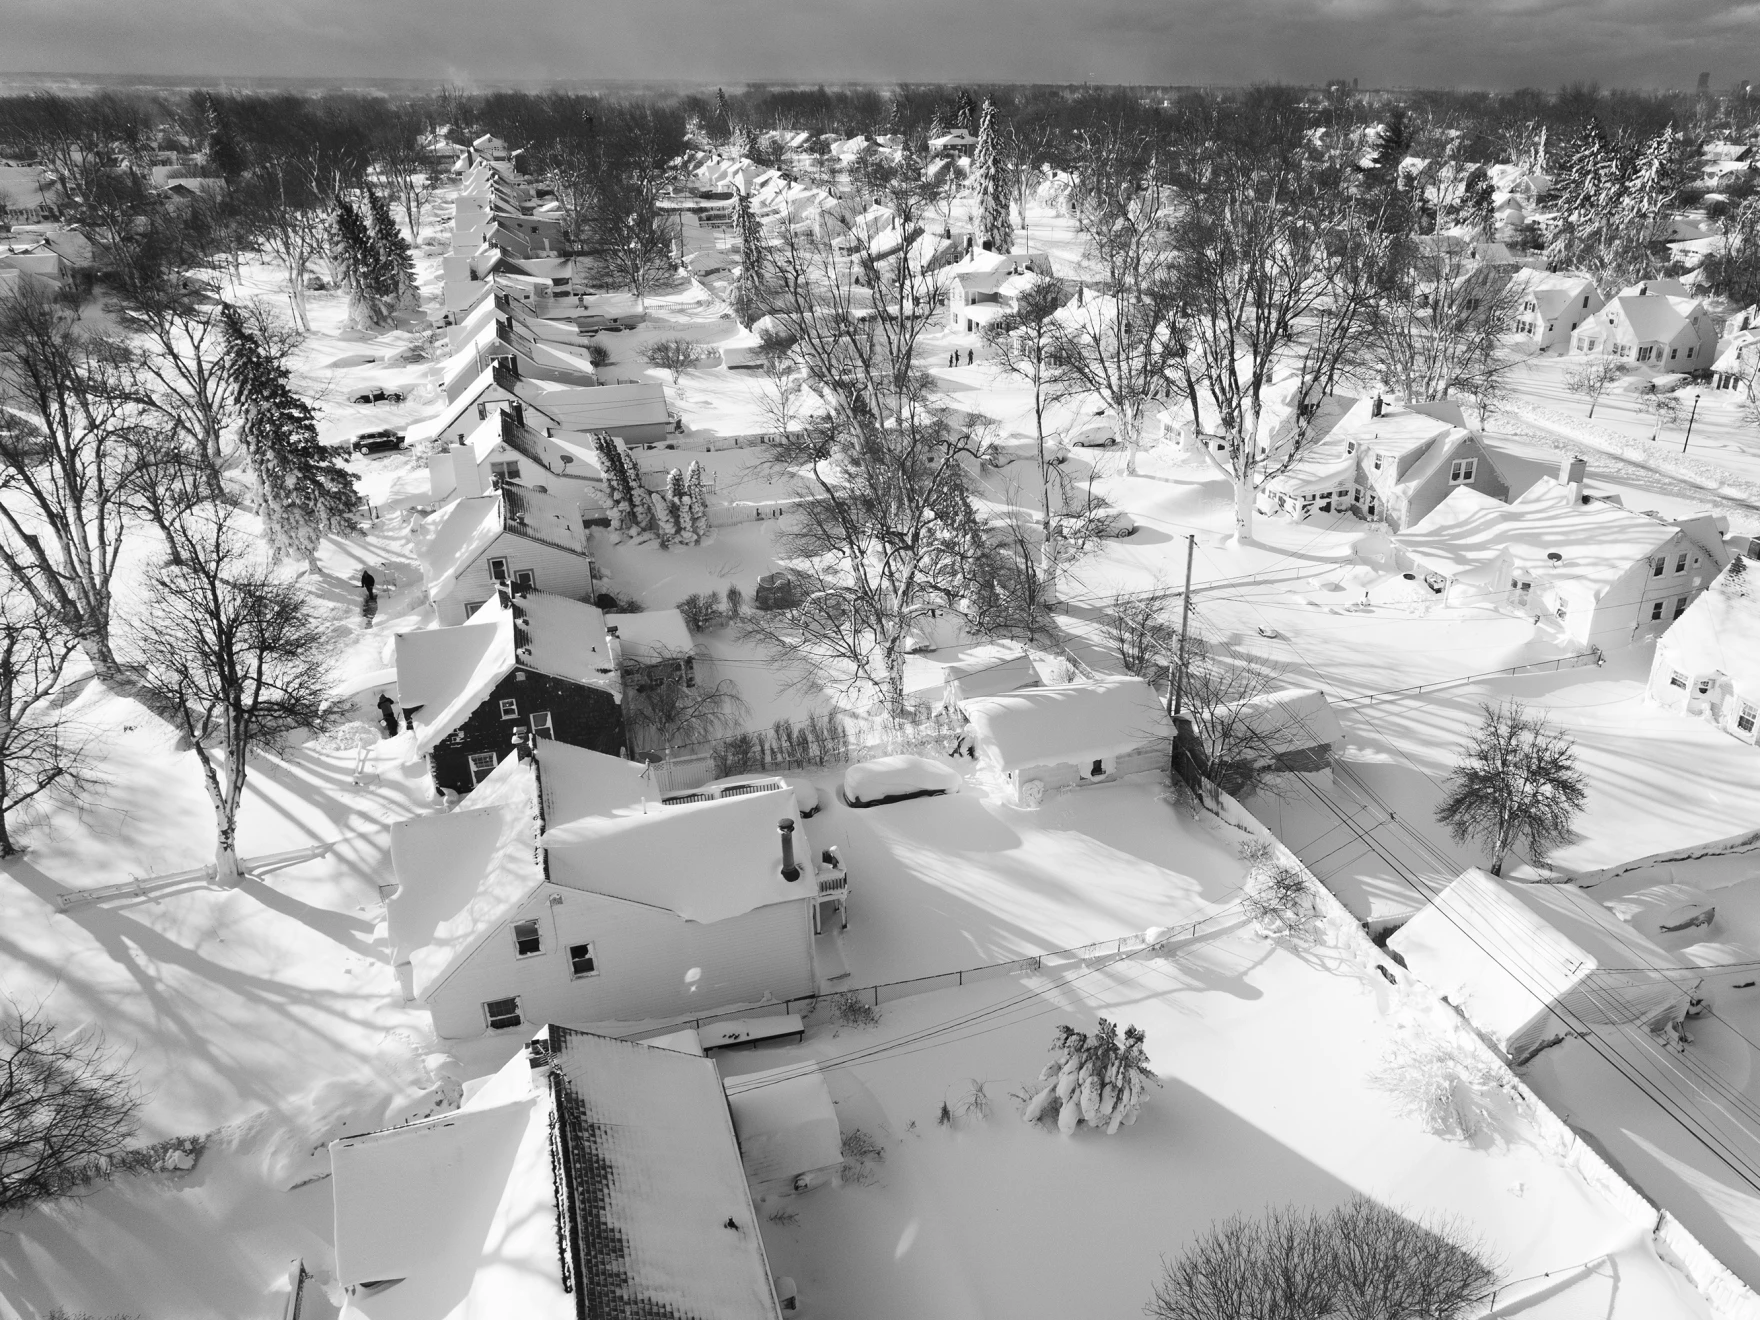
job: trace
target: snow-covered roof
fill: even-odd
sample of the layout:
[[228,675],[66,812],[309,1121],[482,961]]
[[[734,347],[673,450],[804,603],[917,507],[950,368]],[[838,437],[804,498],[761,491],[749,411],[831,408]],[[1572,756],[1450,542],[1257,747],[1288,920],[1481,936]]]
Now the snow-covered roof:
[[1636,564],[1667,544],[1679,529],[1673,524],[1597,499],[1583,503],[1574,491],[1545,476],[1507,506],[1466,486],[1458,487],[1427,516],[1396,537],[1397,545],[1414,560],[1448,577],[1461,577],[1476,570],[1488,570],[1504,555],[1515,567],[1544,576],[1566,592],[1597,598]]
[[679,610],[673,608],[631,613],[608,612],[603,618],[607,627],[616,627],[624,660],[644,664],[669,657],[690,654],[693,646],[688,627]]
[[531,592],[507,602],[497,592],[463,624],[397,634],[395,641],[399,704],[409,711],[416,755],[424,755],[462,724],[515,665],[620,695],[621,689],[612,664],[603,615],[594,605],[547,593]]
[[560,1083],[558,1123],[567,1148],[576,1149],[573,1235],[580,1247],[580,1293],[600,1302],[591,1314],[611,1316],[712,1316],[719,1320],[780,1320],[770,1272],[716,1063],[692,1054],[560,1028],[552,1030],[551,1071]]
[[1760,695],[1760,580],[1760,571],[1742,557],[1732,559],[1727,567],[1672,625],[1657,643],[1657,660],[1694,678],[1720,672],[1727,677],[1735,690],[1751,699]]
[[1280,754],[1324,745],[1336,746],[1343,741],[1343,730],[1323,691],[1309,688],[1290,688],[1227,704],[1223,709],[1237,712],[1236,725],[1251,737],[1254,754]]
[[1653,295],[1647,296],[1618,296],[1610,306],[1626,321],[1635,339],[1641,342],[1656,341],[1668,343],[1690,327],[1690,318],[1700,311],[1700,305],[1689,297]]
[[1356,402],[1334,428],[1332,435],[1356,441],[1360,446],[1386,456],[1399,456],[1430,445],[1453,429],[1462,427],[1464,422],[1457,405],[1441,403],[1399,405],[1384,400],[1382,416],[1373,416],[1373,399],[1363,399]]
[[830,1093],[819,1068],[795,1065],[740,1075],[726,1083],[727,1100],[745,1172],[750,1181],[760,1183],[783,1179],[841,1164],[840,1126]]
[[1512,884],[1473,868],[1465,872],[1390,938],[1409,970],[1461,1010],[1476,1027],[1507,1053],[1518,1054],[1558,1027],[1550,1016],[1556,1006],[1578,1022],[1607,1025],[1644,1023],[1683,1007],[1694,978],[1665,975],[1681,963],[1582,891],[1568,884]]
[[[574,1320],[574,1298],[563,1289],[556,1263],[557,1218],[551,1171],[548,1099],[533,1090],[530,1065],[521,1052],[456,1110],[400,1127],[341,1139],[329,1144],[337,1280],[351,1290],[341,1314],[349,1320],[440,1320],[444,1317],[515,1315],[532,1320]],[[356,1285],[392,1280],[391,1286],[367,1292]]]
[[428,539],[416,551],[430,599],[438,599],[449,593],[459,574],[469,567],[494,541],[503,529],[503,508],[499,494],[459,498],[446,507]]
[[[1451,428],[1426,451],[1398,481],[1401,486],[1415,488],[1422,486],[1434,474],[1446,464],[1450,463],[1457,453],[1474,439],[1473,433],[1465,428]],[[1475,456],[1502,480],[1502,473],[1493,460],[1489,448],[1480,445]]]
[[545,820],[556,825],[590,815],[605,814],[639,806],[660,796],[647,765],[550,739],[536,739],[532,746],[538,762]]
[[[793,790],[783,789],[615,815],[585,817],[547,829],[543,837],[552,883],[672,911],[687,920],[706,923],[731,918],[770,904],[810,897],[814,892],[814,855],[802,827]],[[795,855],[802,877],[791,883],[782,877],[778,822],[785,819],[794,822]]]
[[942,672],[942,681],[946,686],[949,698],[957,703],[1038,686],[1041,680],[1029,654],[1017,647],[1011,654],[983,657],[946,665]]
[[974,700],[963,705],[972,726],[981,759],[993,769],[1007,773],[1025,767],[1069,762],[1080,763],[1111,757],[1167,734],[1167,722],[1160,700],[1146,682],[1134,676],[1110,676],[1091,683],[1036,688]]

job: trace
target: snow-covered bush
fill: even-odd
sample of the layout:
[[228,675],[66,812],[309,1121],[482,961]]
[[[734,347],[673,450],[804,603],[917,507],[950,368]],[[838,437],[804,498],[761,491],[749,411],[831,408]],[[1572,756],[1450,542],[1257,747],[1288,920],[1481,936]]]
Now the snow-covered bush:
[[841,1136],[841,1152],[843,1159],[841,1170],[842,1181],[858,1185],[866,1185],[874,1180],[873,1166],[883,1162],[885,1155],[885,1148],[861,1128],[853,1128]]
[[1502,1091],[1506,1075],[1490,1061],[1460,1043],[1425,1037],[1401,1039],[1369,1076],[1371,1084],[1391,1095],[1401,1112],[1418,1120],[1431,1134],[1468,1142],[1485,1127],[1488,1104]]
[[1248,866],[1247,880],[1241,903],[1244,915],[1253,922],[1260,935],[1269,939],[1282,939],[1305,947],[1314,943],[1316,914],[1312,893],[1300,869],[1280,861],[1271,845],[1262,841],[1255,841],[1242,847],[1242,859]]
[[1082,1123],[1114,1134],[1120,1126],[1134,1123],[1143,1103],[1148,1083],[1160,1084],[1148,1066],[1143,1030],[1127,1026],[1121,1043],[1114,1023],[1102,1018],[1092,1036],[1061,1025],[1056,1030],[1052,1047],[1053,1060],[1040,1073],[1041,1088],[1028,1103],[1022,1117],[1027,1123],[1038,1123],[1055,1115],[1058,1128],[1068,1136]]
[[715,626],[722,617],[721,599],[718,592],[698,592],[686,596],[678,602],[677,608],[690,632],[694,634],[703,632]]
[[864,1028],[878,1025],[880,1018],[878,1009],[854,992],[846,992],[833,998],[831,1005],[831,1019],[838,1025]]

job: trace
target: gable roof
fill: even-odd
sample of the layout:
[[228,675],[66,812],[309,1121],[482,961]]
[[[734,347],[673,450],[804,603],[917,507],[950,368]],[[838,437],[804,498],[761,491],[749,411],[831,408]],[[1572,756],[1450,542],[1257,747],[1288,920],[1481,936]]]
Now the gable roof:
[[1647,296],[1619,296],[1614,301],[1614,305],[1629,327],[1636,340],[1669,343],[1692,328],[1689,319],[1699,306],[1694,300],[1678,297],[1653,294]]
[[1487,466],[1508,488],[1508,481],[1497,465],[1488,446],[1478,443],[1475,434],[1466,428],[1452,428],[1439,439],[1435,441],[1419,460],[1399,479],[1399,486],[1417,487],[1427,480],[1446,464],[1450,463],[1463,446],[1472,445],[1476,451],[1473,457]]
[[718,1320],[780,1320],[768,1264],[716,1063],[694,1054],[552,1027],[550,1065],[558,1086],[558,1127],[564,1149],[573,1215],[570,1236],[578,1252],[580,1292],[600,1303],[590,1314],[635,1317],[714,1317]]
[[1753,564],[1740,557],[1732,559],[1726,568],[1671,626],[1657,643],[1657,658],[1694,678],[1714,672],[1725,674],[1737,692],[1750,699],[1760,695],[1760,580],[1760,573]]
[[[767,905],[810,897],[814,892],[814,854],[801,827],[794,790],[784,787],[770,791],[606,816],[587,816],[547,829],[542,838],[552,883],[668,910],[689,921],[705,923],[728,919]],[[792,883],[782,878],[778,822],[785,819],[794,823],[795,855],[803,876]]]
[[1444,996],[1499,1047],[1514,1055],[1540,1040],[1554,1007],[1583,1022],[1607,1025],[1640,1023],[1684,1005],[1695,978],[1667,975],[1682,964],[1638,931],[1620,920],[1581,890],[1569,884],[1513,884],[1471,868],[1442,891],[1389,940],[1415,974]]
[[421,565],[429,599],[438,599],[450,591],[458,576],[481,556],[503,530],[504,522],[502,502],[497,492],[486,495],[463,497],[446,506],[426,541],[415,550],[416,558]]
[[1088,683],[1035,688],[972,700],[962,706],[974,732],[981,759],[1003,773],[1031,766],[1069,762],[1082,763],[1111,756],[1166,735],[1167,721],[1159,698],[1142,678],[1119,674]]
[[553,826],[590,815],[608,814],[658,800],[660,792],[652,780],[652,768],[645,763],[628,760],[551,739],[537,739],[532,746],[539,766],[544,819]]
[[633,613],[608,612],[605,616],[606,625],[617,629],[623,658],[627,661],[646,664],[668,657],[689,654],[694,649],[689,630],[679,609],[671,608]]

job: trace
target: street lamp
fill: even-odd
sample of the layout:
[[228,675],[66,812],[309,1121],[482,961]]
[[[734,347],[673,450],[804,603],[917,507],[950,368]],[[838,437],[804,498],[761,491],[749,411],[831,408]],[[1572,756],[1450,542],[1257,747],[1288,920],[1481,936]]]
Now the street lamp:
[[1697,391],[1694,396],[1688,422],[1683,440],[1682,454],[1686,454],[1697,407],[1701,397]]

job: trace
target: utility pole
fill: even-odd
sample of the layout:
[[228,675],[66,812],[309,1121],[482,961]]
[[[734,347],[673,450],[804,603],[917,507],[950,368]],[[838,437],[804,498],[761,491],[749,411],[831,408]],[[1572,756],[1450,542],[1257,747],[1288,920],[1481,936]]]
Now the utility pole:
[[1695,393],[1690,414],[1683,441],[1682,454],[1687,453],[1687,445],[1689,441],[1698,403],[1701,395]]
[[1187,534],[1188,548],[1182,602],[1182,617],[1175,668],[1171,690],[1170,716],[1177,716],[1182,712],[1183,698],[1183,683],[1190,611],[1191,580],[1195,550],[1195,534]]

